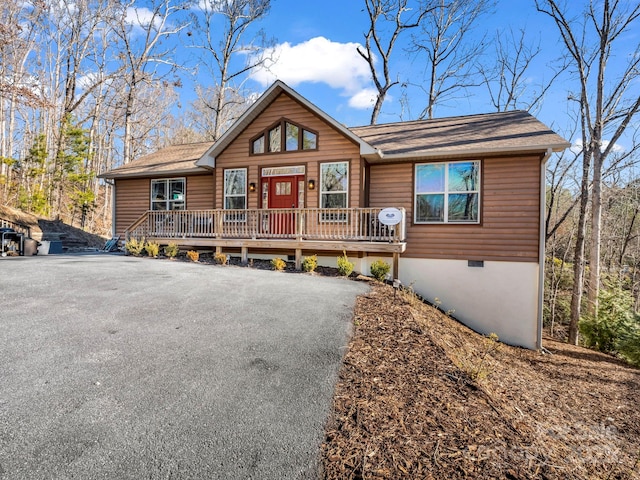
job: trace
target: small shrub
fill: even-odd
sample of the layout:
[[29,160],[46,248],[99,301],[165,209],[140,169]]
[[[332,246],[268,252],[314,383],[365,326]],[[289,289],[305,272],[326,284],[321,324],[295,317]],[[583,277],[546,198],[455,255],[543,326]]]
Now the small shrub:
[[417,308],[420,304],[424,303],[423,300],[419,294],[415,292],[414,287],[415,282],[411,282],[409,286],[405,287],[403,285],[400,289],[400,292],[405,301],[412,306]]
[[286,266],[286,262],[280,258],[275,258],[271,260],[272,267],[273,265],[274,270],[278,271],[282,271],[284,270]]
[[317,255],[315,255],[311,256],[305,257],[302,263],[302,267],[303,271],[308,272],[313,272],[316,270],[318,263],[317,259]]
[[380,282],[384,281],[391,268],[390,264],[387,263],[380,259],[373,262],[370,267],[370,271],[373,277]]
[[145,248],[145,240],[143,237],[140,241],[134,237],[132,237],[125,243],[125,247],[126,251],[132,255],[137,256],[141,255]]
[[174,242],[170,242],[167,246],[164,247],[164,254],[168,257],[173,259],[174,258],[178,255],[179,251],[178,245]]
[[590,315],[582,319],[578,325],[586,346],[607,353],[614,353],[617,349],[617,343],[628,327],[634,323],[633,301],[629,292],[618,286],[609,286],[600,291],[597,315]]
[[214,255],[214,260],[216,264],[222,265],[226,265],[227,263],[227,255],[221,252],[216,252]]
[[160,245],[156,242],[147,242],[145,245],[145,250],[148,256],[153,258],[157,258],[159,253]]
[[193,262],[198,262],[199,258],[199,254],[197,251],[191,250],[186,252],[187,257]]
[[349,276],[353,272],[354,268],[354,263],[350,262],[347,256],[346,251],[343,251],[343,256],[339,256],[337,259],[337,265],[338,273],[343,276]]
[[500,346],[498,334],[492,333],[485,337],[483,350],[479,351],[477,356],[470,356],[460,359],[456,362],[457,366],[474,382],[479,382],[489,377],[493,372],[491,366],[487,364],[487,357],[499,350]]

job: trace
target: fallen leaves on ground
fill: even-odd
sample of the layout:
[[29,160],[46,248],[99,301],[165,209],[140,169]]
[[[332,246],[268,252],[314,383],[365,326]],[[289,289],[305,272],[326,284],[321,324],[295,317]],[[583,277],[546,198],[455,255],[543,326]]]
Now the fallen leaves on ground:
[[513,479],[640,479],[640,371],[606,355],[547,339],[544,344],[549,354],[508,346],[477,334],[434,308],[419,302],[414,296],[395,293],[391,287],[376,284],[369,293],[358,298],[354,320],[354,331],[336,386],[332,416],[327,427],[323,451],[324,478],[329,479],[401,478],[412,479],[502,478]]

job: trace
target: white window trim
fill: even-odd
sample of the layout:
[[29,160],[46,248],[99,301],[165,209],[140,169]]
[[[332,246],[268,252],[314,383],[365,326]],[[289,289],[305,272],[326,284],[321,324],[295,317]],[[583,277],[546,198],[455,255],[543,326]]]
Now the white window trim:
[[[247,182],[248,168],[234,168],[232,169],[225,169],[223,173],[223,208],[226,209],[227,201],[226,203],[227,198],[234,198],[243,197],[245,200],[244,204],[245,206],[245,211],[247,208]],[[226,186],[227,178],[227,172],[236,172],[239,171],[243,171],[245,180],[245,190],[243,194],[236,194],[228,195]]]
[[[162,182],[166,184],[165,190],[169,195],[169,183],[172,181],[181,180],[183,183],[183,188],[184,192],[182,200],[176,200],[168,199],[164,200],[165,206],[167,206],[175,202],[182,202],[184,206],[183,210],[187,210],[186,193],[187,186],[185,177],[172,177],[174,178],[151,179],[150,190],[150,210],[154,210],[153,208],[154,204],[158,204],[162,202],[158,201],[155,201],[153,197],[154,187],[154,182]],[[165,208],[164,211],[172,211],[174,209]],[[164,210],[155,210],[158,211],[162,211]]]
[[[413,214],[414,224],[431,224],[440,225],[444,224],[455,225],[475,225],[480,224],[481,214],[481,203],[482,177],[481,173],[482,163],[480,160],[464,160],[460,161],[440,162],[432,162],[415,164],[414,169],[414,212]],[[448,191],[448,185],[449,165],[459,163],[471,163],[473,162],[478,164],[478,187],[476,190],[464,191]],[[454,194],[468,194],[476,192],[478,200],[478,209],[477,220],[469,221],[448,221],[448,207],[449,195]],[[418,176],[418,167],[424,165],[444,165],[445,176],[444,181],[445,190],[441,192],[420,192],[417,190]],[[421,221],[417,219],[418,209],[418,195],[439,194],[444,195],[444,217],[443,221]]]
[[[320,205],[322,205],[322,198],[324,194],[345,194],[345,206],[340,208],[348,208],[349,204],[350,171],[350,166],[348,161],[339,161],[335,162],[324,162],[319,164],[320,176],[319,182],[320,184],[319,192],[320,196]],[[346,190],[334,191],[327,191],[323,190],[324,182],[322,177],[323,173],[322,167],[325,165],[338,165],[340,164],[346,164],[346,168],[347,186]],[[347,221],[347,216],[336,218],[328,218],[324,213],[320,221],[327,222],[336,222],[343,223]]]

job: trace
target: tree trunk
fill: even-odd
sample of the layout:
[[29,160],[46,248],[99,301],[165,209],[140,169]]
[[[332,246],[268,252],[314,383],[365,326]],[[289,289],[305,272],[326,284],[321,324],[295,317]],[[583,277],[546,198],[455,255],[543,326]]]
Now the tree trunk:
[[578,341],[578,325],[581,314],[581,307],[584,284],[585,254],[585,241],[587,225],[587,209],[589,198],[589,186],[590,156],[586,151],[583,156],[583,167],[581,189],[579,215],[574,253],[573,266],[574,280],[571,301],[571,315],[569,327],[568,338],[569,343],[577,345]]

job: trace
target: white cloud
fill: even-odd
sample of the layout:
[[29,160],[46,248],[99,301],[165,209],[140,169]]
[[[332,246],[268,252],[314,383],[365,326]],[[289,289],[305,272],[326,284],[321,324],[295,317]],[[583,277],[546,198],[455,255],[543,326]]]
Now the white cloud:
[[251,77],[265,87],[279,79],[293,87],[305,82],[324,83],[334,88],[342,90],[343,95],[351,97],[349,105],[356,108],[370,108],[372,104],[370,101],[371,89],[366,86],[370,84],[370,73],[368,65],[357,52],[358,43],[337,43],[323,37],[315,37],[305,42],[295,45],[285,42],[267,50],[263,57],[267,59],[264,66],[254,71]]
[[[574,154],[578,154],[582,151],[583,143],[581,139],[577,139],[572,142],[570,149]],[[622,145],[618,144],[614,144],[611,150],[612,154],[624,153],[625,149]],[[603,140],[602,142],[601,151],[607,148],[610,143],[610,140]]]
[[[360,91],[351,97],[349,101],[349,106],[354,108],[361,109],[366,109],[371,108],[374,106],[378,92],[373,88],[365,88]],[[387,95],[387,100],[391,100],[391,96]]]
[[156,18],[154,20],[154,15],[152,11],[145,7],[128,7],[126,10],[125,22],[130,25],[135,27],[144,28],[148,27],[151,23],[155,21],[156,26],[160,23],[160,19]]

